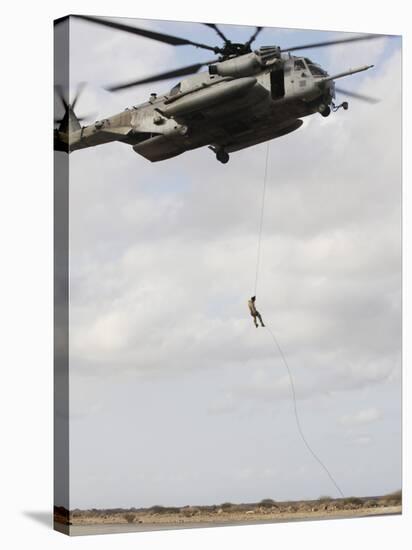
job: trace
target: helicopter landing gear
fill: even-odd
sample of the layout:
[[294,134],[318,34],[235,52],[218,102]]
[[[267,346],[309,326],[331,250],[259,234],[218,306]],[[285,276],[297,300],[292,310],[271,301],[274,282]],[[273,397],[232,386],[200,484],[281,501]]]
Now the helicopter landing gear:
[[216,153],[216,159],[220,162],[224,164],[228,163],[229,159],[230,158],[228,153],[225,150],[221,149],[223,150],[218,150]]
[[348,102],[345,101],[339,105],[332,104],[332,108],[333,112],[336,112],[338,109],[343,108],[344,110],[348,110],[349,104],[348,106]]
[[324,117],[328,117],[330,115],[331,111],[331,110],[329,106],[324,104],[321,104],[318,109],[320,114]]
[[223,149],[225,148],[220,148],[212,146],[208,146],[215,154],[218,161],[224,164],[228,163],[229,159],[230,159],[229,154]]

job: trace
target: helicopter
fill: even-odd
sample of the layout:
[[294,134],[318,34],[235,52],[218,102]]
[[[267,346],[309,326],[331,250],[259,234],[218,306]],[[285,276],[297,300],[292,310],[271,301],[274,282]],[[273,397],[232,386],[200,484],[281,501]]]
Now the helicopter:
[[[110,85],[106,89],[113,92],[140,85],[178,77],[186,77],[173,86],[168,92],[159,95],[153,91],[146,102],[126,109],[122,112],[83,126],[74,111],[81,89],[70,104],[66,99],[62,87],[54,87],[64,107],[64,114],[54,132],[54,149],[67,153],[116,141],[130,145],[135,152],[151,162],[162,161],[201,147],[209,147],[220,163],[227,164],[231,153],[283,136],[299,129],[303,123],[303,118],[317,113],[325,117],[341,108],[347,111],[349,102],[335,103],[336,92],[374,104],[377,99],[335,87],[335,80],[370,69],[374,65],[366,65],[331,75],[317,63],[306,57],[294,55],[290,52],[380,38],[384,35],[367,34],[284,48],[276,45],[262,46],[252,52],[251,46],[264,27],[256,27],[250,38],[244,43],[232,43],[215,23],[203,23],[216,32],[223,41],[223,46],[212,46],[183,38],[149,30],[107,19],[83,15],[70,15],[54,21],[57,25],[74,18],[176,46],[188,45],[213,51],[217,58],[125,83]],[[198,72],[204,66],[206,71]]]

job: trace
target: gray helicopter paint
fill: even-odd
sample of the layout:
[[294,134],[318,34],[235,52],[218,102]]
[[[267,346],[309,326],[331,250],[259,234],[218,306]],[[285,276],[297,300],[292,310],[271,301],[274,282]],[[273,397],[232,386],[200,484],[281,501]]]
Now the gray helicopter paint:
[[195,93],[190,93],[178,100],[162,109],[163,114],[167,117],[175,117],[184,116],[203,109],[208,109],[237,97],[247,95],[250,90],[257,85],[257,79],[253,77],[242,77],[229,81],[218,82],[216,85],[210,86],[207,82],[207,87],[199,90]]
[[[368,68],[351,69],[331,78],[324,71],[322,76],[313,76],[304,57],[279,55],[277,46],[261,48],[255,52],[217,63],[213,67],[211,72],[202,72],[184,79],[167,94],[160,96],[152,95],[149,101],[91,125],[73,130],[76,125],[70,125],[68,133],[58,132],[59,139],[68,145],[70,151],[95,146],[113,141],[120,141],[131,145],[134,151],[152,162],[164,160],[199,147],[210,146],[216,150],[236,151],[267,140],[276,138],[298,129],[302,124],[300,119],[320,111],[332,103],[334,95],[334,78],[340,78]],[[284,95],[273,97],[271,74],[279,71],[283,80]]]

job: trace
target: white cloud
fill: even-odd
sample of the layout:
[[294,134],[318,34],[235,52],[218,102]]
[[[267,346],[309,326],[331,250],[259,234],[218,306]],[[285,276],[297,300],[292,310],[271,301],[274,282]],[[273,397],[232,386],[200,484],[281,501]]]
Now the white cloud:
[[[112,144],[106,147],[82,151],[71,156],[71,242],[72,286],[71,290],[72,350],[74,363],[96,365],[98,373],[104,365],[148,372],[210,366],[253,360],[273,360],[272,345],[259,338],[260,350],[249,336],[250,322],[245,303],[254,281],[259,208],[264,148],[253,148],[234,155],[228,167],[217,165],[208,151],[196,151],[155,166],[134,155],[128,146]],[[328,364],[341,388],[351,388],[372,380],[384,380],[398,362],[400,321],[400,152],[395,130],[399,122],[394,113],[398,93],[392,84],[399,76],[396,56],[388,60],[385,69],[371,77],[386,99],[379,108],[380,118],[368,105],[349,113],[338,113],[333,124],[323,127],[314,118],[310,128],[272,143],[270,159],[258,294],[260,307],[289,354],[311,365]],[[376,151],[385,151],[382,161],[375,159]],[[336,382],[328,390],[336,391]],[[340,147],[344,136],[345,150]]]
[[380,411],[376,408],[370,408],[361,410],[356,413],[345,415],[340,418],[340,423],[345,426],[357,426],[371,423],[376,421],[380,419],[381,415]]
[[[94,391],[94,379],[103,382],[96,392],[110,394],[102,410],[112,414],[112,438],[119,434],[119,445],[130,446],[130,432],[117,430],[125,418],[132,423],[142,413],[148,430],[164,429],[164,418],[158,426],[146,411],[134,411],[134,399],[111,394],[119,379],[139,391],[139,384],[155,378],[158,383],[175,380],[177,388],[169,409],[179,411],[179,402],[200,391],[190,376],[206,379],[213,389],[204,404],[192,403],[188,415],[200,426],[208,443],[212,433],[224,445],[234,426],[242,426],[237,438],[255,433],[240,415],[254,406],[276,407],[274,415],[265,415],[259,425],[264,433],[275,433],[272,423],[290,396],[289,381],[268,333],[254,327],[245,302],[253,291],[265,145],[234,153],[229,164],[222,167],[207,149],[194,151],[162,163],[152,164],[135,154],[129,146],[115,143],[73,153],[70,157],[70,321],[71,379],[77,383],[72,411],[87,411],[88,392]],[[351,100],[349,112],[341,111],[325,119],[313,115],[301,130],[271,143],[257,306],[279,340],[293,372],[298,396],[308,406],[324,398],[332,408],[342,399],[359,399],[359,392],[369,390],[369,400],[358,413],[342,414],[342,426],[358,426],[379,418],[372,392],[380,387],[384,404],[394,395],[388,390],[399,383],[401,302],[400,287],[401,250],[400,245],[401,172],[400,145],[400,54],[396,51],[375,70],[347,88],[383,98],[376,107]],[[148,89],[110,98],[98,89],[99,83],[145,73],[154,67],[184,64],[187,54],[177,49],[163,55],[163,46],[144,42],[144,48],[151,56],[136,56],[143,46],[132,37],[114,38],[109,48],[102,43],[104,30],[94,29],[88,37],[79,34],[72,53],[76,80],[92,80],[81,110],[97,105],[104,114],[146,98]],[[176,422],[169,426],[183,449],[190,454],[187,424]],[[89,437],[78,426],[72,437],[78,437],[79,469],[83,468],[80,454]],[[211,449],[199,454],[199,466],[207,470]],[[355,46],[349,60],[338,60],[353,66],[360,63]],[[94,39],[97,45],[86,60],[84,43]],[[113,483],[121,492],[129,484],[128,470],[124,470],[124,484]],[[227,446],[227,469],[221,473],[230,471],[232,437]],[[325,413],[323,423],[339,416]],[[97,441],[100,427],[90,425]],[[321,434],[321,421],[312,428]],[[89,391],[76,391],[85,384]]]
[[372,442],[373,441],[371,437],[369,436],[364,435],[362,436],[357,437],[353,440],[355,444],[364,446],[365,445],[370,445]]

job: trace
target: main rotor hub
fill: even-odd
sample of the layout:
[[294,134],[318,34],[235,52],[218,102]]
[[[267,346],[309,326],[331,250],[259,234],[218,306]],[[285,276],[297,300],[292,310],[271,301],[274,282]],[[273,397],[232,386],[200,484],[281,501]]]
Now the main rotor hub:
[[223,47],[219,48],[219,52],[217,52],[221,54],[221,60],[225,60],[232,57],[235,57],[246,54],[251,52],[250,44],[236,43],[232,43],[231,41],[227,41]]

